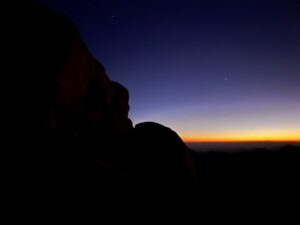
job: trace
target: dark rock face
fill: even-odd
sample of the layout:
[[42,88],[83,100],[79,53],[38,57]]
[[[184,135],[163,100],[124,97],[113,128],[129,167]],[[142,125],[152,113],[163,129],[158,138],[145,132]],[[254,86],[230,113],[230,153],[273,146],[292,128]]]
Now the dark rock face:
[[112,80],[111,85],[112,91],[111,106],[112,104],[113,129],[117,131],[125,131],[133,128],[133,126],[132,122],[128,117],[128,113],[130,109],[129,102],[129,93],[127,89],[120,84]]
[[83,41],[76,27],[66,18],[38,5],[26,2],[22,4],[21,8],[12,7],[8,9],[15,9],[12,32],[7,32],[11,38],[9,42],[15,54],[8,61],[13,65],[10,70],[6,83],[9,88],[12,105],[7,105],[9,126],[11,130],[10,137],[16,140],[22,140],[24,151],[23,164],[19,166],[17,170],[22,169],[24,174],[30,174],[27,180],[35,183],[42,179],[48,184],[79,184],[87,186],[121,183],[130,180],[148,180],[155,181],[162,180],[191,179],[190,175],[187,169],[187,149],[176,133],[160,125],[152,123],[141,124],[134,128],[131,121],[128,117],[129,107],[129,91],[120,84],[109,79],[104,68],[90,53]]
[[145,122],[136,125],[134,130],[135,136],[135,140],[136,152],[139,164],[138,168],[143,168],[141,176],[143,176],[147,179],[154,179],[154,180],[159,178],[162,182],[184,182],[196,180],[196,176],[190,151],[180,137],[172,130],[160,124],[152,122]]
[[7,81],[7,86],[11,88],[8,93],[12,99],[16,108],[15,111],[21,111],[16,118],[18,119],[17,125],[19,129],[18,123],[24,123],[24,126],[36,127],[35,135],[45,135],[45,132],[50,132],[54,129],[62,129],[69,132],[78,132],[82,120],[89,116],[89,112],[90,108],[84,105],[89,90],[93,86],[98,86],[98,95],[97,104],[102,117],[97,119],[104,125],[106,120],[111,94],[110,80],[106,74],[103,66],[91,55],[83,41],[76,27],[66,18],[38,5],[29,3],[22,3],[19,8],[17,3],[7,9],[12,12],[11,18],[13,18],[7,26],[8,41],[7,45],[11,48],[8,53],[9,74]]

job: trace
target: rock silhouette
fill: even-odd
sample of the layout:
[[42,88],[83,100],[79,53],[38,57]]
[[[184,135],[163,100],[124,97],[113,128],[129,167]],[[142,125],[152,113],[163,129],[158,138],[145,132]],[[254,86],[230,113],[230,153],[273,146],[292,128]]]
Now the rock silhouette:
[[[46,8],[31,2],[24,2],[21,9],[15,9],[14,31],[10,36],[19,37],[14,45],[15,52],[21,52],[17,57],[23,60],[18,60],[19,66],[12,69],[8,77],[12,78],[8,84],[14,87],[14,108],[7,106],[13,138],[18,140],[23,139],[23,148],[27,149],[24,153],[22,168],[24,174],[28,174],[33,185],[42,180],[48,184],[57,185],[61,184],[75,186],[109,185],[129,181],[136,181],[151,178],[152,182],[161,180],[162,174],[166,181],[170,177],[181,179],[185,176],[190,179],[184,154],[186,148],[180,138],[172,131],[157,125],[139,125],[134,129],[131,121],[128,117],[129,105],[129,93],[127,89],[117,82],[110,80],[103,66],[93,57],[84,43],[75,25],[66,18]],[[149,167],[162,161],[168,162],[168,166],[159,166],[151,173]],[[162,140],[164,136],[168,139],[167,144]],[[161,132],[161,136],[156,136],[157,131]],[[11,113],[18,112],[17,116]],[[146,162],[140,165],[139,161]],[[170,147],[175,149],[169,151]]]
[[[281,210],[297,204],[290,204],[288,198],[297,203],[300,149],[292,146],[286,146],[272,153],[262,149],[257,151],[233,154],[217,153],[197,154],[189,150],[179,136],[169,128],[153,122],[139,123],[134,128],[128,116],[129,106],[129,91],[117,82],[110,80],[103,66],[90,53],[83,41],[78,30],[68,19],[30,1],[22,1],[19,8],[12,4],[7,9],[12,15],[7,26],[3,28],[7,37],[6,43],[9,48],[5,55],[5,65],[8,69],[3,76],[3,83],[6,87],[2,109],[4,113],[2,117],[3,141],[3,152],[11,152],[9,164],[5,169],[13,181],[13,188],[17,189],[14,193],[29,197],[26,203],[31,202],[34,196],[40,198],[54,192],[58,196],[64,196],[74,190],[73,198],[90,194],[93,199],[100,196],[100,203],[104,204],[103,199],[115,188],[127,186],[137,187],[141,184],[161,188],[170,184],[165,194],[181,185],[187,185],[199,181],[189,192],[177,192],[170,197],[177,202],[180,194],[193,200],[200,206],[204,206],[204,212],[196,208],[195,214],[200,221],[206,216],[209,222],[203,224],[265,224],[278,222],[280,218],[283,224],[293,224],[286,221],[288,217],[292,222],[299,214],[283,214]],[[178,202],[174,204],[178,209],[195,207]],[[127,189],[118,190],[114,194],[128,195]],[[284,205],[276,204],[277,199],[284,200]],[[152,188],[149,192],[144,192],[143,197],[149,193],[154,193]],[[155,198],[157,204],[161,200],[161,196]],[[226,218],[221,216],[221,212],[228,214]],[[263,215],[266,220],[260,220],[259,215]],[[149,201],[136,206],[146,205]],[[178,215],[172,211],[174,218]],[[128,204],[119,211],[126,209]],[[206,214],[208,210],[212,215]]]
[[163,181],[167,181],[172,180],[176,182],[189,181],[196,179],[196,175],[194,171],[192,158],[191,157],[191,153],[179,136],[172,130],[160,124],[152,122],[144,122],[136,125],[134,130],[136,139],[135,143],[138,149],[136,154],[139,154],[140,164],[137,168],[144,168],[141,176],[145,176],[146,170],[149,177],[156,180],[158,177]]
[[111,99],[113,123],[113,129],[117,131],[125,131],[133,128],[133,126],[132,122],[128,117],[128,113],[130,109],[129,102],[129,93],[127,89],[117,82],[113,81],[111,82],[112,90],[112,99]]

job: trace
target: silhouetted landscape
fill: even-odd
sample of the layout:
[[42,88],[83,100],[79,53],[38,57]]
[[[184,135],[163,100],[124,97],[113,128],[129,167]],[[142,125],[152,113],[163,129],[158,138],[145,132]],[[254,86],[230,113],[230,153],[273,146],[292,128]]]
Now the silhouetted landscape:
[[[166,215],[164,210],[175,208],[170,217],[175,219],[181,215],[196,218],[199,224],[299,224],[299,194],[300,148],[299,143],[259,143],[264,147],[258,147],[251,143],[244,143],[240,147],[238,143],[224,144],[201,144],[185,143],[173,129],[157,122],[146,121],[133,124],[128,112],[136,110],[128,105],[132,92],[117,81],[112,80],[103,66],[87,47],[78,29],[70,19],[42,5],[29,1],[23,1],[18,8],[13,4],[6,7],[13,15],[10,26],[14,29],[7,29],[9,48],[6,59],[9,68],[4,82],[8,89],[3,108],[5,114],[2,118],[4,132],[5,152],[11,153],[7,175],[14,182],[8,182],[16,189],[10,201],[17,205],[21,202],[30,202],[37,208],[50,207],[50,201],[54,202],[56,208],[66,208],[74,202],[87,201],[102,206],[118,217],[120,212],[126,212],[128,216],[137,217],[138,208],[148,215],[143,218],[158,218],[159,208]],[[105,212],[98,210],[100,222]],[[155,204],[151,210],[145,209],[151,205]],[[112,208],[108,207],[108,203],[113,204]],[[25,206],[21,211],[27,211]]]
[[276,150],[264,149],[254,149],[246,151],[236,151],[231,152],[226,149],[226,151],[212,152],[199,152],[193,151],[193,156],[199,178],[199,188],[203,195],[201,200],[211,206],[211,210],[217,209],[221,212],[225,212],[227,219],[215,218],[217,224],[225,221],[240,224],[270,224],[274,223],[283,224],[296,224],[299,219],[299,214],[295,205],[299,198],[299,175],[300,167],[299,163],[300,157],[300,148],[290,145],[286,145]]
[[253,142],[186,142],[186,145],[195,151],[200,153],[209,152],[226,152],[233,153],[243,151],[250,151],[254,149],[263,149],[267,150],[274,151],[278,150],[284,146],[289,145],[297,147],[300,147],[300,142],[275,142],[269,141],[259,142],[255,142],[251,141]]

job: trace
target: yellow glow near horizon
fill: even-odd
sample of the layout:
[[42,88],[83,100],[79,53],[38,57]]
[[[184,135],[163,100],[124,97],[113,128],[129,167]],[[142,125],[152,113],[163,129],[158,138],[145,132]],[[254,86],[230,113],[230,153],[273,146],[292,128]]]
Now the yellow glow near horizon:
[[245,103],[220,104],[212,104],[202,108],[201,105],[194,104],[190,106],[186,105],[178,110],[178,105],[170,110],[169,108],[164,111],[159,110],[158,112],[150,117],[139,119],[142,121],[156,121],[168,127],[177,132],[182,139],[186,142],[300,142],[300,105],[298,102],[294,103],[262,103],[258,104],[249,102]]
[[248,132],[242,131],[244,132],[218,133],[220,134],[194,134],[182,133],[181,135],[182,139],[186,142],[261,142],[265,141],[278,142],[300,142],[300,131],[254,131]]

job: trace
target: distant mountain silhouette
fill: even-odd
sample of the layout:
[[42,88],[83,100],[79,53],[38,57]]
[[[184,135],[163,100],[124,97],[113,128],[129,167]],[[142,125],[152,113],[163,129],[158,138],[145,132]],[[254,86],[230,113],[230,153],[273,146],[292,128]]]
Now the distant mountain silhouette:
[[209,152],[205,153],[193,152],[194,161],[197,168],[199,179],[199,184],[198,191],[204,195],[195,194],[194,198],[199,199],[203,204],[207,206],[206,211],[222,212],[226,217],[213,219],[213,224],[218,224],[226,221],[236,224],[264,224],[269,223],[290,224],[294,224],[295,221],[299,221],[298,214],[293,206],[300,198],[299,191],[300,186],[299,182],[300,160],[300,148],[290,145],[286,145],[275,151],[263,149],[253,149],[253,151],[247,151],[231,153],[219,152]]

